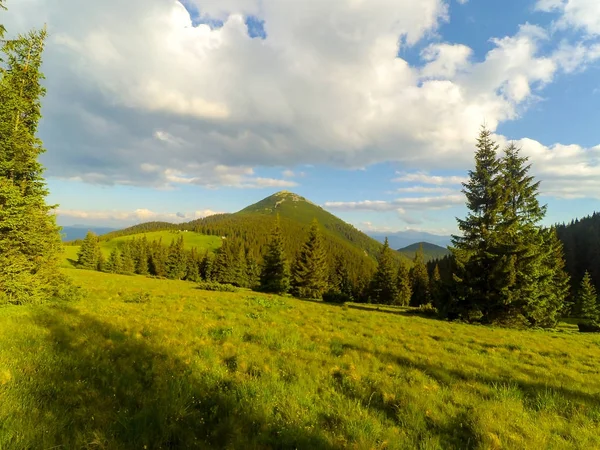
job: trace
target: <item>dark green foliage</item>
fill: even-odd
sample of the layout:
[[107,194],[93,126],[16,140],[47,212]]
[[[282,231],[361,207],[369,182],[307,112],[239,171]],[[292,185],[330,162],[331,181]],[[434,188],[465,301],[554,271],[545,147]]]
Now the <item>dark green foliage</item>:
[[370,299],[372,303],[389,304],[396,304],[398,301],[397,270],[387,238],[386,238],[378,259],[378,266],[374,276],[371,282],[370,291]]
[[582,321],[578,323],[578,328],[580,332],[587,332],[600,333],[600,323],[599,323],[595,321],[591,321],[587,320],[588,321]]
[[135,240],[135,244],[133,248],[135,252],[134,258],[135,264],[135,273],[141,275],[147,275],[149,272],[148,244],[148,243],[145,237],[140,240]]
[[148,265],[150,274],[160,277],[167,277],[167,269],[168,251],[168,247],[162,245],[162,241],[158,240],[151,243],[149,247],[149,260]]
[[563,269],[562,248],[553,230],[546,230],[538,224],[545,215],[546,207],[540,205],[537,199],[539,185],[529,173],[530,167],[514,145],[508,145],[501,160],[496,157],[498,146],[491,139],[489,131],[483,128],[478,141],[475,158],[476,168],[469,173],[471,179],[463,185],[469,211],[466,220],[457,220],[463,236],[454,236],[452,250],[455,264],[454,279],[456,285],[451,291],[451,296],[441,308],[448,316],[461,317],[468,320],[477,318],[486,323],[498,323],[506,325],[552,327],[557,323],[559,313],[563,310],[568,279]]
[[246,273],[247,287],[251,289],[257,289],[260,284],[260,267],[258,263],[257,259],[251,251],[246,256]]
[[429,277],[424,258],[422,246],[419,246],[419,248],[415,253],[413,266],[410,272],[411,287],[412,293],[410,305],[413,306],[418,306],[426,304],[430,302],[429,283]]
[[590,274],[586,271],[581,281],[580,287],[577,296],[577,301],[576,301],[578,317],[594,321],[600,321],[600,311],[597,292],[592,284]]
[[322,294],[322,298],[324,302],[330,303],[341,304],[352,301],[352,298],[348,295],[338,291],[330,290]]
[[122,273],[122,261],[121,256],[117,248],[114,248],[111,252],[107,262],[105,270],[111,273]]
[[[0,60],[4,62],[0,67],[0,303],[22,304],[42,302],[70,291],[69,282],[59,271],[62,248],[60,230],[52,213],[54,206],[47,205],[45,199],[48,193],[43,176],[43,168],[37,159],[44,150],[41,141],[37,138],[38,124],[41,117],[41,99],[46,93],[40,82],[43,77],[40,71],[46,35],[45,30],[1,42]],[[5,32],[2,26],[0,36]]]
[[409,306],[412,296],[412,285],[411,280],[410,271],[406,263],[401,262],[398,269],[397,277],[398,299],[397,303],[402,306]]
[[588,271],[593,285],[598,289],[600,286],[600,212],[596,212],[590,216],[572,221],[568,224],[563,224],[556,227],[557,233],[563,244],[566,262],[566,269],[571,279],[571,293],[575,295],[579,286],[578,284],[586,271]]
[[429,280],[430,283],[429,286],[430,299],[432,304],[436,308],[440,306],[443,300],[443,284],[438,264],[436,264],[434,268],[433,272]]
[[101,251],[98,238],[95,233],[89,231],[82,243],[78,255],[77,266],[83,269],[94,270],[99,270],[101,259]]
[[245,287],[248,285],[247,270],[245,251],[242,243],[235,239],[224,238],[222,245],[216,253],[212,267],[212,279],[220,283],[227,284],[231,284],[240,287]]
[[291,279],[291,291],[293,295],[302,298],[320,299],[328,286],[328,270],[325,251],[323,247],[321,234],[319,230],[318,222],[314,219],[309,232],[308,239],[300,251],[296,259],[292,268]]
[[213,279],[214,256],[207,252],[202,259],[200,266],[200,275],[203,280],[208,281],[212,281]]
[[187,262],[185,279],[186,281],[199,282],[200,280],[200,266],[201,260],[196,249],[194,247],[188,254],[188,260]]
[[167,277],[171,279],[181,280],[185,277],[187,266],[187,256],[184,249],[184,244],[183,237],[179,236],[176,240],[172,240],[168,250],[168,254],[166,264]]
[[266,254],[263,259],[263,264],[261,272],[259,289],[264,292],[275,293],[286,293],[289,288],[290,278],[288,264],[285,254],[283,237],[282,235],[279,216],[277,218],[276,223],[271,234],[271,239]]
[[451,248],[456,264],[455,281],[457,285],[455,314],[466,319],[477,313],[483,315],[483,320],[489,322],[495,319],[498,306],[504,304],[507,281],[506,271],[508,262],[498,249],[501,244],[497,230],[502,219],[502,210],[505,199],[500,173],[501,165],[497,158],[498,145],[491,140],[491,132],[483,127],[477,141],[477,150],[475,156],[475,170],[469,171],[469,181],[463,184],[463,191],[467,201],[468,215],[464,220],[457,219],[462,236],[453,236],[453,248]]
[[335,261],[335,264],[333,270],[330,274],[329,281],[329,287],[328,294],[339,294],[348,299],[344,301],[353,301],[355,293],[353,291],[354,287],[344,260],[338,256]]
[[127,242],[122,246],[121,255],[121,273],[129,275],[134,274],[135,270],[135,262],[132,253],[131,243]]
[[205,281],[198,283],[198,288],[202,290],[210,291],[225,292],[236,292],[240,290],[237,287],[230,284],[226,284],[215,282]]

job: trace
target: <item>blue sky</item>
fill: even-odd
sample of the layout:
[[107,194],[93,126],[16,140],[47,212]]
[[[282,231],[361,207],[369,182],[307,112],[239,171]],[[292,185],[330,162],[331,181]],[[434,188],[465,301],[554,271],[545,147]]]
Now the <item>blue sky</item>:
[[590,0],[424,1],[393,0],[312,2],[265,0],[228,0],[224,1],[110,0],[83,5],[75,0],[64,0],[65,8],[52,8],[51,0],[12,0],[1,19],[11,33],[48,23],[50,34],[44,66],[48,91],[40,133],[48,151],[44,156],[52,202],[59,204],[59,223],[122,226],[149,220],[185,221],[217,212],[234,212],[283,188],[300,194],[364,230],[395,231],[409,228],[445,234],[456,231],[455,217],[466,214],[459,184],[472,165],[474,142],[480,125],[485,121],[502,145],[513,139],[531,159],[533,173],[542,181],[542,201],[548,204],[547,224],[566,221],[600,210],[600,63],[600,4]]

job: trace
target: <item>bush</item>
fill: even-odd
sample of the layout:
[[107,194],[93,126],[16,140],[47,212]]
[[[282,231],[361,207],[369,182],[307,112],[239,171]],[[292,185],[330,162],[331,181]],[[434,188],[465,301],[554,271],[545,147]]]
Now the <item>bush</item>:
[[226,292],[238,292],[239,290],[238,288],[230,284],[223,284],[215,282],[199,282],[198,285],[198,289],[209,291]]
[[599,323],[595,321],[583,321],[578,323],[579,332],[600,332],[600,323]]
[[332,291],[328,291],[323,294],[323,301],[329,303],[343,304],[343,303],[352,301],[351,297],[348,295],[340,292]]

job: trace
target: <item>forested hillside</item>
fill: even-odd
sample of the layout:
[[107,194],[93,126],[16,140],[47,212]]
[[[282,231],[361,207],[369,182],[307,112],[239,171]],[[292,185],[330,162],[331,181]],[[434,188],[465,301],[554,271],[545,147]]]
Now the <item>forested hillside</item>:
[[596,212],[590,216],[580,219],[574,220],[568,224],[563,224],[556,227],[558,235],[563,244],[566,260],[566,268],[571,278],[571,282],[574,289],[578,287],[586,271],[589,272],[593,285],[600,289],[600,213]]

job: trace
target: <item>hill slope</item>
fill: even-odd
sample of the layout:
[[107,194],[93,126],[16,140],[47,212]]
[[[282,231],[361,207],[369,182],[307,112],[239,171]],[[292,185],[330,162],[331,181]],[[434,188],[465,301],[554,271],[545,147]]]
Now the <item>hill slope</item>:
[[440,259],[450,254],[450,251],[446,248],[433,244],[426,242],[419,242],[397,250],[400,253],[411,259],[415,257],[415,253],[422,244],[423,250],[425,261],[428,261],[436,259]]

